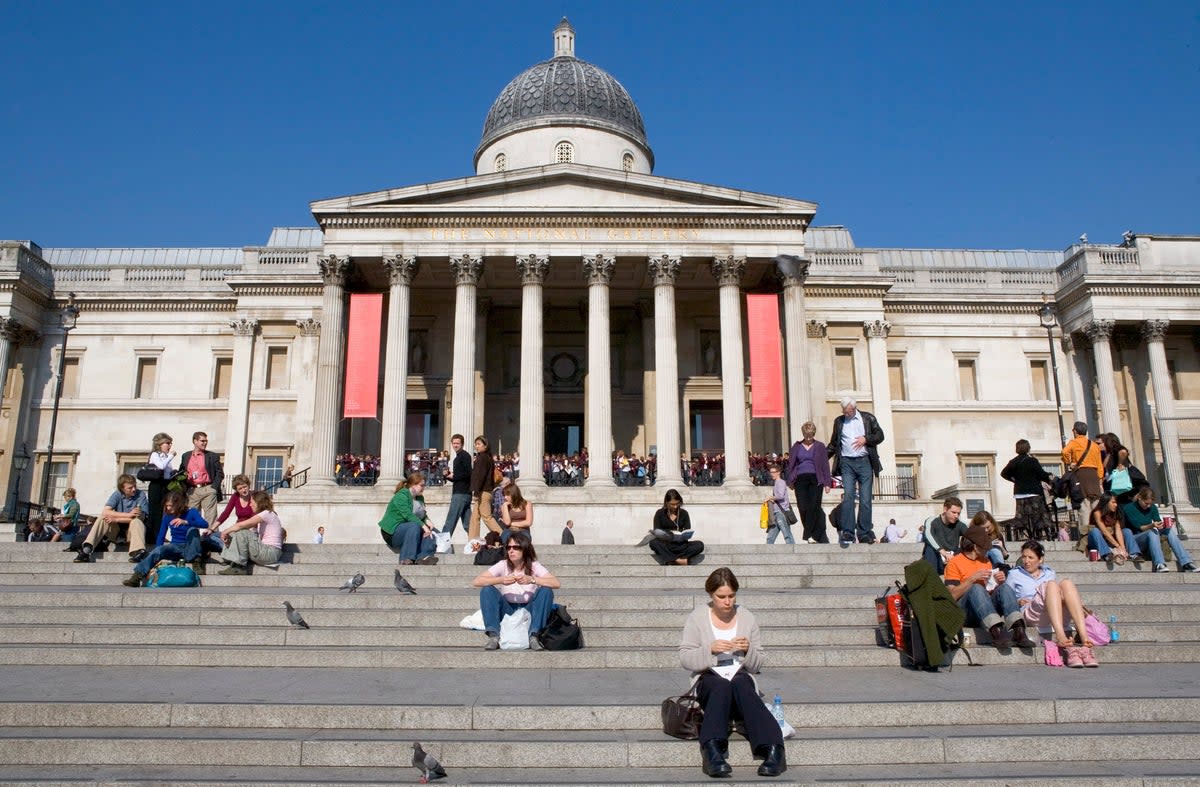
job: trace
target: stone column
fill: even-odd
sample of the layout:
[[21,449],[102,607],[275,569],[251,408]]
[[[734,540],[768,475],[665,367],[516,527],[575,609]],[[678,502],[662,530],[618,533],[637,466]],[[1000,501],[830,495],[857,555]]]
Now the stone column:
[[1070,408],[1073,418],[1065,424],[1068,440],[1071,434],[1071,421],[1088,421],[1088,400],[1085,388],[1086,370],[1086,360],[1078,351],[1074,334],[1064,332],[1061,341],[1064,358],[1063,372],[1067,380],[1067,386],[1063,392],[1070,400]]
[[522,314],[519,449],[521,460],[521,486],[529,488],[544,486],[545,481],[541,471],[544,452],[545,420],[543,365],[543,284],[549,268],[548,255],[528,254],[516,257],[516,267],[522,282]]
[[679,257],[666,254],[649,258],[648,267],[654,281],[655,317],[655,373],[657,434],[656,438],[658,451],[657,468],[657,486],[664,488],[682,483],[680,464],[680,414],[674,285],[679,271],[681,261]]
[[293,460],[297,471],[312,466],[313,436],[313,426],[316,419],[316,382],[319,350],[318,346],[321,329],[321,321],[313,317],[295,321],[300,334],[296,344],[296,375],[292,378],[298,381],[295,424],[295,439]]
[[[827,337],[828,324],[826,320],[808,319],[805,323],[807,343],[806,348],[810,362],[806,370],[808,376],[807,387],[810,397],[811,409],[809,419],[814,421],[818,428],[817,438],[823,441],[828,439],[828,433],[822,434],[823,426],[818,419],[824,415],[829,375],[828,367],[829,355],[823,340]],[[827,432],[832,430],[832,420],[823,427],[828,427]],[[791,427],[796,431],[802,424]]]
[[246,471],[246,449],[253,362],[254,338],[259,322],[252,318],[239,318],[230,321],[229,325],[234,331],[233,354],[225,440],[224,466],[226,475],[230,477]]
[[887,364],[886,340],[890,332],[891,324],[884,320],[864,321],[864,332],[867,338],[873,412],[885,434],[885,440],[877,448],[883,468],[883,474],[895,474],[895,455],[896,437],[891,406],[892,400]]
[[1094,320],[1084,327],[1088,338],[1092,341],[1096,380],[1099,392],[1100,405],[1099,432],[1120,432],[1119,408],[1115,380],[1111,347],[1111,339],[1115,326],[1115,320]]
[[405,474],[404,442],[406,422],[406,406],[410,301],[410,288],[419,266],[415,256],[392,255],[383,257],[383,265],[388,272],[390,281],[387,330],[387,345],[384,370],[384,403],[382,415],[380,461],[380,481],[386,487],[394,486]]
[[[0,321],[0,405],[4,399],[2,399],[6,382],[11,348],[18,346],[25,331],[18,320],[7,318]],[[8,501],[4,501],[0,506],[6,505]]]
[[1154,410],[1158,420],[1158,429],[1169,494],[1169,500],[1177,505],[1188,501],[1185,471],[1180,450],[1177,422],[1173,418],[1176,411],[1163,339],[1170,324],[1165,320],[1148,320],[1141,325],[1141,332],[1146,341],[1155,406]]
[[589,453],[589,474],[586,482],[588,486],[612,486],[611,459],[613,450],[610,322],[609,286],[615,266],[615,257],[601,254],[584,255],[582,264],[588,283],[588,345],[585,440]]
[[[643,418],[643,447],[641,453],[649,457],[650,446],[657,443],[656,371],[650,368],[653,361],[655,349],[655,333],[653,305],[649,299],[642,298],[636,301],[635,310],[639,318],[642,331],[643,384],[642,388],[643,396],[642,408]],[[618,446],[631,452],[634,447]]]
[[804,283],[808,275],[809,261],[801,260],[794,275],[784,275],[783,282],[785,357],[787,378],[788,414],[787,433],[789,446],[802,438],[801,425],[812,418],[811,388],[808,378],[807,332],[804,296]]
[[456,278],[456,291],[452,372],[451,433],[463,434],[468,444],[473,441],[475,434],[475,375],[477,284],[483,270],[483,260],[479,256],[467,254],[450,256],[450,266]]
[[319,339],[314,427],[313,434],[312,469],[309,482],[325,485],[333,485],[337,432],[341,416],[341,393],[339,389],[343,379],[343,365],[344,281],[350,266],[349,257],[329,255],[319,259],[318,263],[324,280],[324,289],[322,301],[322,323],[324,327]]
[[743,356],[744,351],[741,326],[742,320],[740,281],[745,268],[745,257],[723,256],[712,259],[711,270],[719,285],[720,330],[721,336],[721,363],[725,468],[725,485],[750,486],[747,446],[745,376]]

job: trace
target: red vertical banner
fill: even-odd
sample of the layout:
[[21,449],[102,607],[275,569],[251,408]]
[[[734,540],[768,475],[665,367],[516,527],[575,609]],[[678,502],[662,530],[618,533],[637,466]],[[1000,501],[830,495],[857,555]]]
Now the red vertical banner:
[[752,417],[771,418],[783,418],[785,413],[780,321],[777,294],[750,294],[746,296],[752,405]]
[[377,418],[379,362],[383,294],[351,294],[347,343],[343,418]]

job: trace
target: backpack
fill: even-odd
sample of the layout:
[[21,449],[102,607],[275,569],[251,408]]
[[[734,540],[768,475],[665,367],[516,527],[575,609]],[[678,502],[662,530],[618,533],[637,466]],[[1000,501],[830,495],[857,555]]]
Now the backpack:
[[555,604],[552,609],[542,630],[538,635],[538,639],[546,651],[561,650],[573,650],[582,648],[584,644],[582,630],[575,619],[572,619],[564,606]]
[[[906,583],[898,588],[908,610],[901,623],[901,633],[897,640],[897,648],[900,652],[901,666],[910,669],[935,672],[944,666],[952,669],[954,656],[961,649],[971,666],[974,662],[965,646],[961,625],[961,610],[948,594],[935,594],[932,605],[950,605],[954,610],[943,610],[942,616],[958,617],[960,624],[955,632],[943,634],[940,646],[944,657],[937,663],[931,663],[929,650],[923,636],[921,622],[921,604],[913,603],[908,582],[915,581],[919,582],[940,581],[932,566],[923,560],[918,560],[906,567]],[[930,615],[934,611],[926,607]]]
[[883,594],[875,599],[877,615],[876,644],[882,647],[904,651],[905,647],[905,633],[904,624],[909,615],[909,606],[903,595],[899,592],[900,584],[897,582],[885,588]]
[[192,568],[181,561],[177,563],[160,563],[158,567],[151,571],[146,583],[146,587],[167,588],[187,588],[200,586],[200,579]]
[[1057,498],[1069,500],[1073,508],[1079,509],[1084,499],[1081,485],[1076,477],[1076,471],[1069,471],[1056,479],[1053,485],[1053,495]]

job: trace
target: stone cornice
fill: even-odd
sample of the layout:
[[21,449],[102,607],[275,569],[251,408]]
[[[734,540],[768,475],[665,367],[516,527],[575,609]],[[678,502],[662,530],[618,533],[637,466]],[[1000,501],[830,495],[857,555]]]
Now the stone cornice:
[[944,301],[923,303],[906,302],[894,303],[885,299],[883,306],[885,315],[896,314],[935,314],[939,313],[958,314],[1009,314],[1030,315],[1036,321],[1035,301],[1024,303],[1007,303],[1001,304],[985,302],[975,303],[949,302]]
[[866,284],[855,286],[814,284],[810,282],[805,288],[805,298],[841,298],[864,299],[876,299],[885,297],[888,291],[888,285],[872,284]]
[[299,284],[266,284],[256,283],[245,285],[238,285],[235,289],[238,296],[257,296],[272,295],[295,296],[320,296],[323,291],[323,285],[319,283]]
[[90,300],[86,302],[86,312],[123,312],[132,311],[145,312],[176,311],[195,312],[210,311],[221,312],[234,311],[237,307],[236,299],[231,298],[223,300],[151,300],[135,301],[126,299],[120,300]]
[[599,216],[586,214],[572,215],[497,215],[493,212],[486,215],[419,216],[401,215],[360,215],[319,217],[321,228],[393,228],[440,229],[444,228],[531,227],[538,228],[579,227],[600,228],[623,227],[662,228],[690,227],[726,229],[803,230],[807,223],[799,217],[669,215],[669,209],[655,209],[655,215],[627,215]]

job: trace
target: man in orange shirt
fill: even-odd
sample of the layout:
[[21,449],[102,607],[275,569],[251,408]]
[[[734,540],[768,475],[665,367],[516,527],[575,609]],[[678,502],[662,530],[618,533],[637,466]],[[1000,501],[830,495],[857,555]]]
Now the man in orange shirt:
[[1086,538],[1090,525],[1090,516],[1096,502],[1102,493],[1103,468],[1100,447],[1092,442],[1087,436],[1087,423],[1080,421],[1073,424],[1073,437],[1062,449],[1062,459],[1068,471],[1077,469],[1076,478],[1086,502],[1081,508],[1080,534],[1082,543],[1086,543]]
[[992,644],[999,649],[1015,645],[1021,648],[1032,648],[1036,645],[1026,634],[1025,622],[1016,594],[1006,583],[1006,573],[1001,569],[994,569],[986,555],[991,543],[991,537],[985,526],[977,525],[968,528],[960,543],[960,552],[950,559],[945,568],[944,579],[951,595],[966,614],[965,626],[982,626],[988,628]]

